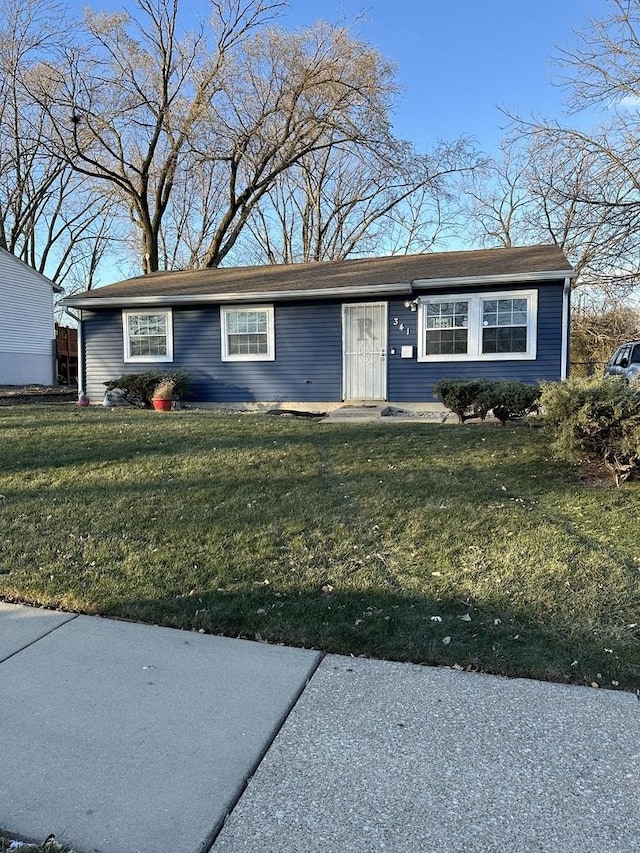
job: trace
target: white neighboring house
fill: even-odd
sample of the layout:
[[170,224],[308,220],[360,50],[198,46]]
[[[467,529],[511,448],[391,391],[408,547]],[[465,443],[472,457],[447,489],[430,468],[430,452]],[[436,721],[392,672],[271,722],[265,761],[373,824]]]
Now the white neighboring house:
[[57,385],[55,354],[54,293],[61,292],[61,288],[7,251],[0,247],[0,385],[17,385],[34,384]]

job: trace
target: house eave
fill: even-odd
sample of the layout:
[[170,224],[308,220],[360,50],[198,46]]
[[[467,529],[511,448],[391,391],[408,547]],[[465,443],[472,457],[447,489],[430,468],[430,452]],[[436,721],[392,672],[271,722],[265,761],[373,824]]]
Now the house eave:
[[578,274],[572,270],[560,270],[558,271],[548,271],[513,273],[494,275],[456,277],[436,279],[415,279],[412,283],[413,290],[418,290],[448,287],[464,287],[546,281],[571,279],[576,278]]
[[64,308],[93,309],[116,307],[174,306],[206,304],[273,302],[288,300],[308,300],[332,298],[350,298],[380,296],[409,296],[421,291],[447,287],[479,287],[504,284],[530,283],[557,280],[573,279],[577,277],[576,271],[567,269],[490,275],[454,277],[431,279],[415,279],[409,282],[293,290],[228,291],[220,293],[164,294],[104,296],[85,297],[72,295],[61,299],[60,304]]
[[91,310],[95,308],[115,307],[155,306],[262,302],[339,297],[364,297],[372,295],[412,295],[411,283],[395,283],[397,284],[369,285],[308,290],[232,292],[213,294],[196,294],[94,297],[87,298],[68,296],[60,302],[61,306]]

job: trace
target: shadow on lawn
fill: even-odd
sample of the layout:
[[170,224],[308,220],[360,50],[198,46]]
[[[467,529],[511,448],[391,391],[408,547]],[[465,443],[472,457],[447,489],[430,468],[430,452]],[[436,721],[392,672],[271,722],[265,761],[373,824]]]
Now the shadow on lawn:
[[[513,530],[525,547],[540,546],[538,530],[560,531],[584,550],[597,550],[606,566],[620,566],[619,590],[637,589],[637,567],[614,541],[572,517],[572,494],[590,488],[571,476],[569,467],[546,461],[537,430],[531,433],[531,446],[505,448],[503,428],[442,426],[433,424],[325,425],[279,420],[268,430],[256,431],[256,420],[246,416],[170,415],[129,411],[80,415],[72,449],[28,438],[18,457],[6,458],[11,470],[23,472],[25,464],[51,468],[84,467],[92,477],[54,486],[18,477],[6,489],[5,542],[15,544],[15,555],[4,559],[9,571],[19,562],[33,561],[33,577],[18,577],[24,597],[38,603],[80,600],[79,609],[156,624],[321,649],[330,652],[466,667],[502,674],[634,688],[640,686],[640,641],[624,624],[613,642],[597,637],[585,617],[577,628],[541,605],[536,612],[514,594],[523,574],[511,576],[511,596],[492,590],[470,598],[454,582],[440,594],[431,573],[432,549],[446,550],[450,567],[458,573],[468,552],[493,545],[497,531]],[[194,580],[193,595],[180,571],[198,551],[203,557],[202,576]],[[393,570],[376,560],[363,568],[362,559],[349,563],[356,544],[373,556],[379,548]],[[308,571],[296,582],[283,555],[295,561],[302,552]],[[550,598],[570,610],[570,601],[561,576]],[[232,553],[230,575],[219,579],[215,561]],[[22,554],[22,541],[47,546],[51,553]],[[152,547],[157,552],[157,583],[143,557]],[[263,582],[272,552],[280,563],[269,585]],[[199,469],[182,469],[179,454],[191,455],[201,463]],[[100,599],[95,578],[101,571],[112,584]],[[327,555],[340,565],[339,576],[323,575]],[[602,490],[602,503],[618,504],[621,494]],[[598,624],[612,630],[617,623],[608,611]],[[218,470],[215,449],[222,453],[235,451]],[[420,582],[425,595],[408,594],[414,577]],[[484,582],[485,565],[477,564],[474,577]],[[260,533],[267,539],[264,552],[258,549]],[[63,435],[66,417],[54,421]],[[144,462],[144,471],[126,464]],[[294,448],[305,452],[284,458]]]
[[427,665],[443,665],[501,675],[589,685],[596,683],[602,688],[635,689],[640,683],[640,651],[638,641],[630,635],[628,644],[610,655],[592,634],[577,632],[567,636],[550,625],[528,623],[522,616],[492,607],[490,602],[476,608],[452,599],[437,600],[379,592],[317,592],[283,593],[265,588],[250,592],[217,591],[193,596],[126,602],[111,607],[105,615],[181,629],[271,643],[318,649],[327,653],[378,658]]
[[[6,475],[41,465],[60,469],[111,463],[140,461],[141,457],[152,460],[172,453],[181,454],[239,451],[250,455],[272,450],[278,445],[331,449],[348,445],[353,441],[362,439],[362,428],[367,429],[371,425],[320,425],[316,422],[282,419],[268,420],[266,416],[209,412],[159,412],[137,409],[77,409],[70,407],[57,417],[34,408],[25,416],[16,421],[14,412],[4,420],[0,411],[0,436],[4,428],[25,433],[8,456],[2,457],[2,441],[0,445],[1,470]],[[368,434],[372,441],[387,440],[396,427],[406,428],[408,424],[376,426]],[[46,413],[46,437],[39,433]],[[427,428],[427,440],[430,424],[417,424],[419,428]],[[5,440],[4,445],[8,450],[10,442]],[[254,427],[259,418],[259,430]]]

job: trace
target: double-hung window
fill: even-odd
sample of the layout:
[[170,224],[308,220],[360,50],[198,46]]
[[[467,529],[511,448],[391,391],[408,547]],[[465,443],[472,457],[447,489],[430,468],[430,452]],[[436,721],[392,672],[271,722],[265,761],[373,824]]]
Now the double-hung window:
[[173,362],[173,347],[172,314],[171,309],[161,310],[131,310],[123,311],[123,324],[124,362]]
[[482,299],[482,354],[505,354],[526,353],[527,349],[528,319],[528,306],[526,298],[517,298]]
[[487,293],[423,296],[419,298],[418,328],[419,334],[419,361],[456,361],[477,360],[536,359],[537,303],[537,290],[502,293]]
[[273,306],[227,306],[221,308],[221,326],[222,348],[221,357],[223,361],[271,361],[275,359],[274,312]]
[[437,301],[426,302],[424,321],[425,351],[427,355],[436,356],[455,354],[464,356],[468,351],[469,301]]

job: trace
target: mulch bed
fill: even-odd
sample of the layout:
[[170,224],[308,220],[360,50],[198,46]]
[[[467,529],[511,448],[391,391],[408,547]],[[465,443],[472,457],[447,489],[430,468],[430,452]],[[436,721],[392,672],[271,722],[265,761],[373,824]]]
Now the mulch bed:
[[0,386],[0,406],[5,406],[23,404],[35,404],[65,403],[74,402],[77,398],[77,388],[73,386],[56,386],[27,385],[23,386]]

